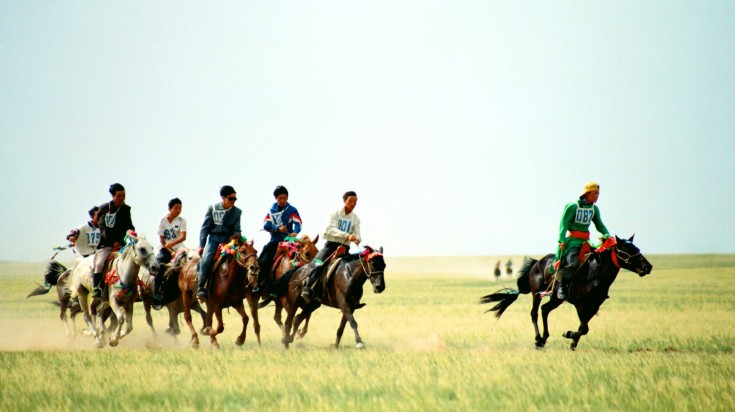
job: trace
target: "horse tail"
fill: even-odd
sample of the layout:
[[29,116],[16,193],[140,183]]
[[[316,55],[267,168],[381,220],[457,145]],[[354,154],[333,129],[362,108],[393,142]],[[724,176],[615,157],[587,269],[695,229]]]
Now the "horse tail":
[[519,272],[519,276],[517,280],[517,284],[519,292],[523,294],[527,294],[531,292],[531,287],[529,277],[530,272],[533,267],[538,261],[538,260],[528,257],[526,257],[523,265]]
[[494,317],[499,318],[510,305],[516,301],[520,293],[519,291],[508,288],[504,288],[492,294],[487,295],[480,298],[480,304],[498,302],[495,306],[485,312],[496,312]]
[[63,274],[67,269],[64,265],[54,260],[50,260],[47,265],[44,275],[45,285],[39,285],[37,288],[30,292],[27,298],[34,296],[37,296],[45,294],[49,292],[52,286],[56,285],[61,274]]

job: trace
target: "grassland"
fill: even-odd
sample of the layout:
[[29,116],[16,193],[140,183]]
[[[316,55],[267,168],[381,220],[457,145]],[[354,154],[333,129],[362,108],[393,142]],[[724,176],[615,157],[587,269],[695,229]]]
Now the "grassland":
[[[655,267],[652,275],[642,278],[630,272],[623,272],[575,353],[560,334],[579,325],[573,307],[566,304],[550,315],[552,337],[544,350],[534,349],[529,296],[524,295],[498,320],[484,312],[487,308],[476,304],[480,296],[515,283],[509,278],[496,283],[491,275],[494,258],[469,258],[387,259],[387,290],[379,296],[366,291],[367,306],[356,315],[367,350],[355,350],[351,332],[346,330],[341,350],[330,349],[340,316],[334,309],[320,309],[313,317],[310,331],[302,345],[285,352],[280,345],[280,331],[272,320],[273,306],[261,310],[262,346],[258,347],[250,327],[244,348],[233,344],[240,328],[236,312],[227,313],[221,351],[210,350],[206,339],[199,350],[190,349],[184,336],[177,341],[161,333],[154,339],[142,316],[142,307],[136,307],[134,330],[117,348],[94,349],[89,337],[66,338],[50,295],[28,299],[24,297],[41,279],[42,264],[0,264],[0,411],[31,410],[335,410],[604,410],[734,410],[735,394],[735,255],[667,255],[648,257]],[[165,329],[166,313],[156,312],[153,319],[159,331]]]

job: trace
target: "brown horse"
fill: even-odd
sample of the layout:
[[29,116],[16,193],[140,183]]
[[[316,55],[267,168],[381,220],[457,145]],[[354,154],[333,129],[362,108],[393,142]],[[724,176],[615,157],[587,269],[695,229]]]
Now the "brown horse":
[[[253,242],[236,239],[226,245],[223,250],[230,250],[234,253],[225,253],[221,258],[222,263],[215,263],[214,269],[210,274],[210,294],[206,300],[207,310],[204,333],[210,336],[211,343],[214,348],[220,347],[215,337],[225,329],[222,317],[222,308],[233,307],[240,314],[243,324],[243,328],[235,343],[240,346],[244,344],[246,333],[246,329],[249,319],[245,312],[243,300],[247,298],[253,318],[256,337],[260,345],[260,327],[257,310],[257,297],[252,294],[252,289],[256,285],[259,269],[256,250],[253,246]],[[196,266],[200,258],[196,257],[187,263],[179,277],[179,287],[182,293],[185,319],[192,335],[191,343],[194,348],[199,346],[198,336],[193,326],[190,310],[192,305],[193,294],[196,286]],[[215,315],[218,323],[217,329],[212,329],[212,322]]]
[[[309,263],[314,259],[318,252],[316,245],[319,239],[318,234],[313,241],[307,235],[301,238],[297,238],[295,244],[282,242],[283,247],[279,246],[274,261],[274,267],[272,273],[272,293],[277,296],[275,303],[274,320],[282,331],[284,327],[282,320],[282,311],[285,305],[286,298],[286,292],[291,276],[296,269]],[[270,296],[258,305],[260,309],[266,306],[273,300]]]
[[[180,330],[178,318],[178,314],[184,311],[182,295],[178,285],[178,281],[181,271],[186,263],[186,259],[181,259],[173,264],[169,263],[166,267],[165,273],[156,276],[163,276],[161,287],[163,295],[163,300],[159,306],[154,304],[153,298],[154,294],[154,276],[150,275],[147,270],[141,267],[140,276],[142,284],[139,285],[139,294],[142,301],[146,315],[146,320],[154,336],[157,335],[154,327],[151,313],[151,309],[159,310],[166,306],[169,316],[169,326],[165,332],[174,337],[180,334]],[[199,304],[197,300],[191,302],[192,308],[201,315],[203,324],[206,319],[206,312]]]
[[[608,291],[621,268],[634,272],[643,277],[652,272],[652,266],[633,243],[633,236],[629,239],[621,239],[616,236],[608,239],[579,266],[571,281],[570,292],[567,301],[575,306],[580,322],[578,331],[567,331],[563,336],[572,341],[570,348],[575,350],[581,337],[589,332],[588,323],[608,297]],[[553,283],[554,275],[550,274],[549,268],[554,260],[554,255],[550,254],[539,260],[527,258],[521,270],[517,283],[519,290],[504,289],[481,298],[480,303],[498,302],[490,311],[496,312],[497,319],[516,300],[519,294],[531,293],[533,298],[531,315],[535,330],[535,343],[538,348],[544,347],[549,336],[548,327],[548,314],[564,302],[558,299],[555,293],[550,293],[550,301],[541,306],[543,323],[543,335],[539,332],[538,321],[538,309],[542,299]]]
[[[384,271],[386,266],[383,256],[383,249],[375,250],[366,245],[364,251],[356,255],[348,255],[342,258],[332,275],[327,280],[321,279],[321,287],[324,291],[321,301],[313,299],[308,304],[300,297],[303,287],[303,280],[314,267],[313,263],[299,268],[292,277],[289,283],[287,298],[284,302],[287,316],[283,331],[282,343],[287,350],[293,340],[300,323],[304,320],[308,321],[312,313],[322,305],[340,309],[342,313],[342,317],[334,346],[338,348],[347,322],[349,322],[355,336],[356,346],[359,350],[366,347],[358,332],[358,326],[353,315],[354,311],[365,306],[360,301],[363,294],[363,284],[370,279],[374,293],[381,293],[385,290]],[[303,309],[295,318],[295,313],[298,308]]]

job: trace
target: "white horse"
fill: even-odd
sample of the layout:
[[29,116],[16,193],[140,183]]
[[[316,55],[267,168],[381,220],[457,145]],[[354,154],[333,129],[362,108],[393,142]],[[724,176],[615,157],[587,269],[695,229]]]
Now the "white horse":
[[[100,312],[107,307],[111,308],[114,315],[117,319],[117,327],[109,341],[110,346],[117,346],[119,339],[132,331],[133,306],[138,294],[137,286],[140,267],[144,266],[150,272],[154,274],[158,272],[158,265],[153,252],[153,248],[143,235],[136,237],[129,233],[127,245],[116,255],[110,266],[117,274],[117,279],[105,289],[101,300],[95,311]],[[74,269],[72,273],[72,298],[79,296],[80,305],[84,314],[84,318],[94,337],[96,347],[103,348],[103,335],[105,331],[103,316],[96,316],[97,326],[91,315],[88,299],[89,293],[93,288],[92,269],[95,257],[91,256],[82,260]],[[122,327],[126,322],[126,331],[122,333]]]

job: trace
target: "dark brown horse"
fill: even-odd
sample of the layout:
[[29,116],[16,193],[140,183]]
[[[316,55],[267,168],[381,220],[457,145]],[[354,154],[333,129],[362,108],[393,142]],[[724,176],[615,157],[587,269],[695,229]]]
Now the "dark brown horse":
[[[272,271],[272,293],[276,295],[275,304],[274,320],[283,332],[282,312],[286,299],[286,291],[292,274],[296,269],[309,263],[313,260],[319,251],[316,245],[319,239],[318,234],[313,241],[307,236],[300,238],[296,238],[295,244],[283,242],[279,245],[278,250],[274,259],[274,267]],[[259,304],[259,308],[266,307],[273,299],[269,297]]]
[[[588,322],[598,311],[603,302],[608,298],[608,292],[621,267],[636,273],[643,277],[650,273],[653,267],[633,243],[633,237],[627,240],[615,237],[608,239],[583,262],[573,276],[567,301],[575,306],[581,324],[577,331],[568,331],[562,336],[572,340],[571,349],[575,350],[582,335],[586,335],[589,331]],[[550,294],[550,301],[541,306],[544,331],[542,336],[538,327],[538,309],[542,298],[551,287],[554,276],[548,271],[554,259],[554,255],[550,254],[539,260],[526,258],[517,282],[519,290],[507,289],[482,297],[480,303],[499,302],[488,311],[495,311],[497,319],[515,301],[520,293],[531,293],[533,298],[531,317],[536,332],[535,343],[538,348],[544,347],[549,336],[548,327],[548,314],[564,302],[558,299],[555,293]]]
[[[246,336],[246,330],[249,319],[244,308],[244,299],[247,298],[253,318],[256,337],[260,345],[260,327],[257,310],[258,298],[252,294],[252,290],[256,283],[259,269],[256,250],[252,241],[243,241],[239,239],[228,243],[223,250],[230,250],[234,253],[225,253],[220,264],[215,263],[214,270],[210,275],[210,294],[206,300],[207,306],[207,314],[203,333],[210,336],[211,343],[214,348],[219,348],[216,335],[223,332],[224,328],[222,317],[222,308],[233,307],[240,314],[243,324],[242,332],[237,338],[235,343],[240,346],[244,344]],[[182,292],[185,319],[192,334],[191,345],[196,348],[199,344],[198,336],[193,326],[190,310],[196,283],[196,266],[200,258],[196,257],[189,261],[179,276],[179,287]],[[218,324],[217,329],[212,328],[213,316],[216,316]]]
[[[295,272],[290,281],[284,305],[287,313],[282,342],[287,350],[293,340],[300,323],[304,320],[308,321],[312,313],[322,305],[332,307],[341,310],[342,315],[334,346],[339,347],[344,329],[348,321],[353,330],[357,348],[362,350],[365,346],[358,332],[358,326],[353,315],[354,311],[365,306],[360,301],[363,294],[363,285],[368,279],[372,283],[374,293],[381,293],[385,290],[384,272],[386,265],[382,253],[383,249],[375,250],[367,246],[364,251],[356,255],[348,255],[342,258],[333,274],[326,280],[320,278],[321,286],[323,291],[321,302],[314,299],[308,304],[300,297],[303,289],[303,280],[314,267],[313,263],[300,268]],[[303,309],[295,318],[295,313],[298,308]]]

